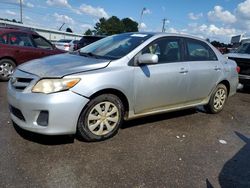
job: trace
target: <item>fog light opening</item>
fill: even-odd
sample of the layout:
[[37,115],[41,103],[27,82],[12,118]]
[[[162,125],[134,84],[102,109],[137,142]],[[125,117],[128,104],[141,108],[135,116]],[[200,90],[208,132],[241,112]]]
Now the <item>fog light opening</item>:
[[41,126],[48,126],[48,123],[49,115],[48,111],[41,111],[37,119],[37,124]]

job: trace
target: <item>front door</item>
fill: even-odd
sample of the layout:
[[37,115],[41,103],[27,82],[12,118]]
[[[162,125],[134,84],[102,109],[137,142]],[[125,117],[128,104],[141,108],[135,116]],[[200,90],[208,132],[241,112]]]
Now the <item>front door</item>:
[[36,47],[36,50],[35,48],[34,53],[36,53],[37,58],[40,58],[45,57],[50,55],[54,55],[55,53],[54,49],[51,43],[50,44],[47,40],[40,36],[36,35],[32,35],[31,37],[32,37],[33,42]]
[[159,60],[158,64],[146,65],[142,65],[135,67],[135,105],[134,109],[136,114],[141,113],[149,112],[155,110],[159,110],[166,107],[170,106],[174,106],[185,102],[189,84],[189,68],[187,63],[183,61],[182,54],[182,44],[180,39],[175,37],[166,37],[164,38],[158,39],[152,43],[142,50],[139,54],[150,53],[158,55]]

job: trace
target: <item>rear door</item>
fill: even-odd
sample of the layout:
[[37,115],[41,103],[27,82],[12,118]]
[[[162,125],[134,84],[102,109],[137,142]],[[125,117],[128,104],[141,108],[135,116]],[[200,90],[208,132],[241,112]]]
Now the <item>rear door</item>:
[[202,100],[209,96],[210,93],[215,86],[221,76],[222,66],[219,62],[217,56],[209,45],[202,41],[186,38],[185,41],[186,50],[186,54],[185,58],[187,62],[188,61],[190,69],[189,71],[190,77],[190,84],[188,93],[187,98],[190,101],[195,101]]
[[146,53],[156,54],[159,58],[159,62],[156,64],[135,66],[135,78],[134,76],[135,88],[135,113],[142,113],[173,106],[178,105],[186,101],[186,97],[189,83],[189,76],[188,72],[189,68],[187,63],[183,61],[182,53],[183,55],[182,40],[177,37],[165,37],[156,40],[142,50],[138,55]]

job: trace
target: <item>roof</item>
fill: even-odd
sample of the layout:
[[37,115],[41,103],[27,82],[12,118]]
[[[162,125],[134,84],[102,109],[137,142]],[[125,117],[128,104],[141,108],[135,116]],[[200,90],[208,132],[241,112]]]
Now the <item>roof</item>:
[[12,31],[17,32],[23,33],[36,34],[37,36],[37,33],[36,32],[29,29],[16,28],[12,27],[14,28],[8,27],[0,27],[0,34],[14,32]]
[[61,31],[59,31],[55,29],[50,29],[36,26],[32,26],[30,25],[17,23],[1,20],[0,21],[0,28],[1,26],[2,25],[7,26],[11,25],[12,28],[12,26],[15,27],[21,27],[29,29],[29,28],[34,30],[37,31],[46,31],[51,33],[64,34],[68,35],[81,37],[83,36],[82,34],[72,33]]
[[137,33],[144,34],[150,34],[156,36],[171,36],[184,37],[196,39],[204,41],[206,40],[202,38],[200,38],[199,37],[189,34],[172,33],[158,32],[157,32],[139,32]]

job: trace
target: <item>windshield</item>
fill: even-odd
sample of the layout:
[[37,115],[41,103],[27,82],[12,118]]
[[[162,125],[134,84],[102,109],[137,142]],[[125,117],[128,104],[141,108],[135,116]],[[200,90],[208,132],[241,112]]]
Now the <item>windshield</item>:
[[100,40],[85,47],[81,49],[80,50],[80,54],[83,55],[87,55],[108,59],[118,59],[126,55],[134,49],[152,36],[152,35],[148,34],[130,33],[124,33],[126,34],[122,34],[110,36]]
[[241,45],[236,51],[236,53],[249,54],[250,54],[250,43],[245,43]]

